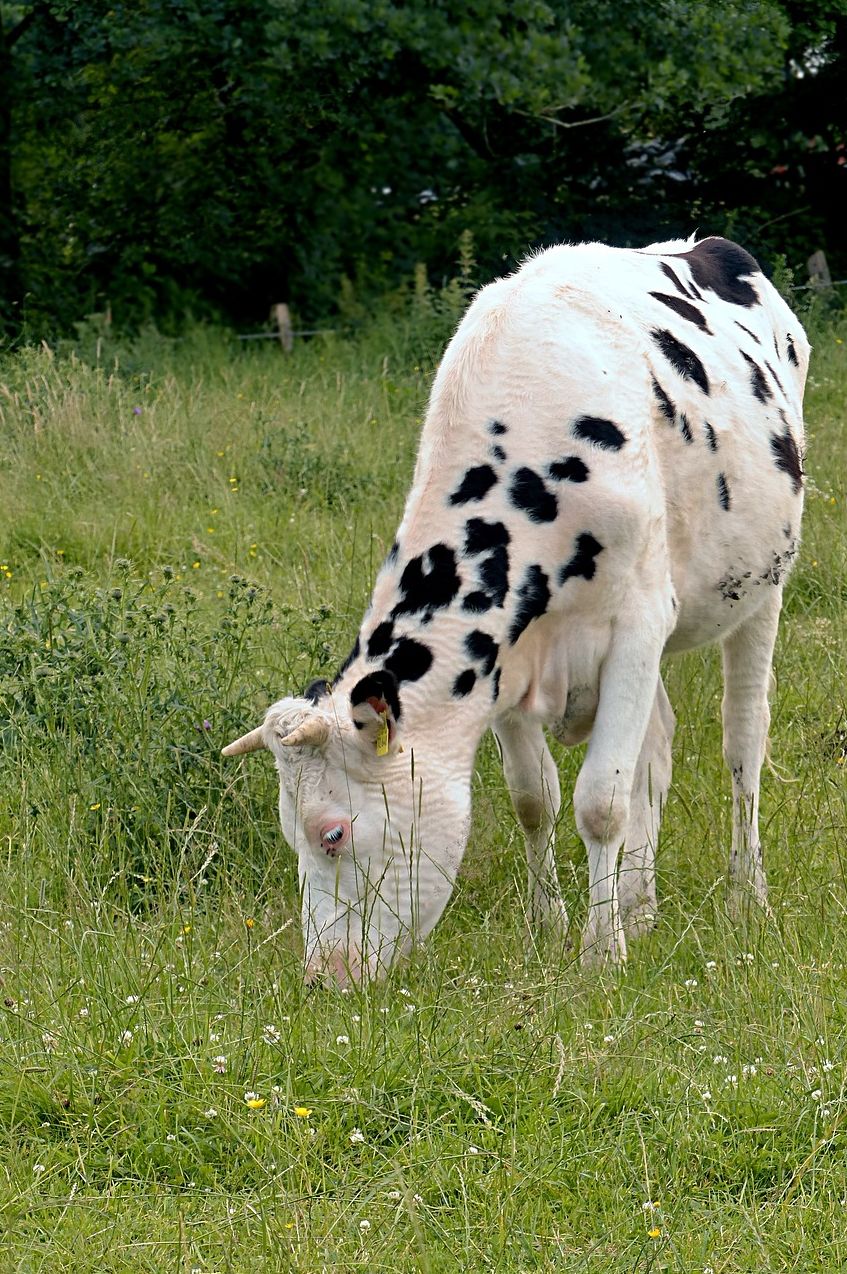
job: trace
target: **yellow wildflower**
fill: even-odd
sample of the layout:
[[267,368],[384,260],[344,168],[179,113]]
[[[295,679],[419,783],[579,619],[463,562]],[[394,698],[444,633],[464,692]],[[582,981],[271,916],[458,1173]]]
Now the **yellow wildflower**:
[[303,1106],[294,1106],[294,1115],[299,1118],[308,1118],[312,1112],[312,1108],[308,1108]]
[[661,1232],[659,1228],[654,1226],[651,1230],[648,1231],[648,1237],[655,1239],[659,1238],[661,1236]]

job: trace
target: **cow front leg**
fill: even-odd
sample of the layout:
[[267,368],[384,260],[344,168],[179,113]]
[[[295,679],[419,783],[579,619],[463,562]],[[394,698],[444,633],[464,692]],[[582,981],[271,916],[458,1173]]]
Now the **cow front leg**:
[[495,722],[494,731],[502,752],[505,777],[517,817],[525,836],[528,871],[528,911],[530,923],[535,931],[545,930],[564,938],[568,928],[567,912],[561,894],[554,854],[554,829],[560,806],[560,787],[557,769],[539,723],[516,712],[509,712]]
[[655,875],[655,858],[663,809],[671,781],[672,765],[671,747],[675,725],[675,717],[660,676],[650,719],[636,768],[633,786],[630,812],[618,878],[619,904],[623,926],[628,938],[636,937],[654,927],[657,905]]
[[659,664],[666,633],[657,605],[653,611],[626,614],[617,621],[601,674],[598,708],[586,756],[573,793],[577,826],[588,853],[589,885],[588,913],[581,948],[584,965],[619,964],[626,960],[626,941],[622,924],[618,886],[618,860],[627,830],[636,769],[653,708],[659,676]]
[[770,716],[768,697],[773,654],[783,593],[780,587],[772,589],[763,606],[732,633],[723,643],[724,691],[722,710],[724,738],[724,757],[732,778],[732,836],[729,871],[732,903],[737,909],[751,898],[763,906],[767,906],[767,891],[758,826],[760,776],[766,750]]

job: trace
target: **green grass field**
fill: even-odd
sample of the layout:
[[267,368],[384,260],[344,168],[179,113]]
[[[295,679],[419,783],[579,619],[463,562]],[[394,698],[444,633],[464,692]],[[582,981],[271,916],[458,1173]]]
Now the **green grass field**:
[[[762,817],[774,918],[742,932],[726,913],[723,876],[729,839],[729,786],[720,761],[718,654],[695,653],[668,668],[669,691],[679,718],[672,789],[659,859],[661,918],[656,932],[633,946],[625,974],[583,974],[572,955],[536,949],[525,925],[523,848],[490,741],[479,752],[472,840],[453,900],[431,943],[384,984],[361,991],[304,991],[300,972],[295,863],[277,828],[271,759],[224,762],[219,747],[255,722],[269,700],[333,669],[349,650],[404,499],[443,317],[398,315],[357,339],[318,338],[290,356],[199,328],[173,343],[149,333],[124,346],[90,325],[73,351],[23,350],[0,363],[0,731],[0,1270],[5,1271],[485,1271],[842,1271],[847,1265],[847,711],[845,707],[847,323],[818,322],[807,406],[809,491],[802,556],[790,583],[777,657],[772,736],[774,771],[765,778]],[[578,924],[584,909],[584,855],[565,799],[558,848],[570,911]],[[580,755],[558,752],[567,795]]]

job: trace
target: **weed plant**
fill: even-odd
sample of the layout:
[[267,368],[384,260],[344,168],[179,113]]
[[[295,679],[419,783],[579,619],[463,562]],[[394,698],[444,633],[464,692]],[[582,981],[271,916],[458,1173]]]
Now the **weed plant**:
[[[816,346],[807,400],[809,493],[803,551],[788,588],[773,698],[773,773],[765,777],[763,820],[773,917],[738,927],[724,902],[729,796],[720,756],[718,656],[700,652],[669,665],[669,689],[679,718],[673,784],[659,859],[661,913],[656,932],[634,945],[626,973],[583,974],[571,951],[539,949],[525,926],[523,849],[490,740],[478,756],[473,835],[454,898],[431,943],[378,987],[308,994],[301,983],[296,865],[276,826],[274,770],[266,756],[224,763],[219,747],[256,722],[268,701],[334,669],[349,649],[403,504],[432,366],[462,302],[419,279],[412,307],[376,317],[356,335],[300,342],[291,358],[198,326],[177,342],[146,332],[128,343],[91,324],[72,349],[24,349],[0,367],[0,732],[0,978],[0,1265],[11,1271],[598,1271],[839,1271],[847,1267],[847,933],[844,652],[847,564],[844,550],[846,326],[838,316],[809,316]],[[558,849],[571,915],[581,920],[585,862],[565,799]],[[574,781],[580,754],[558,751],[565,793]]]

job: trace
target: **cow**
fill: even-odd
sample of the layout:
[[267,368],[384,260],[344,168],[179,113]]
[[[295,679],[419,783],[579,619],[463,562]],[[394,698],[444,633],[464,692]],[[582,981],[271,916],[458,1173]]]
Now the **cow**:
[[652,924],[656,908],[654,860],[661,816],[670,782],[674,717],[659,670],[663,656],[717,642],[722,646],[724,755],[732,778],[731,898],[767,904],[758,825],[759,785],[769,726],[768,688],[784,584],[798,548],[803,497],[803,390],[810,348],[799,321],[747,251],[723,238],[692,239],[625,250],[596,243],[550,247],[478,293],[460,323],[435,375],[404,515],[351,652],[334,679],[272,704],[262,724],[224,749],[227,757],[266,747],[274,755],[280,783],[279,812],[285,838],[298,855],[307,979],[349,981],[380,974],[432,930],[450,897],[469,835],[472,769],[482,735],[493,729],[527,852],[530,920],[559,939],[569,930],[552,848],[561,790],[544,728],[565,745],[588,743],[573,795],[576,824],[588,854],[589,896],[580,954],[585,965],[621,964],[630,939]]

